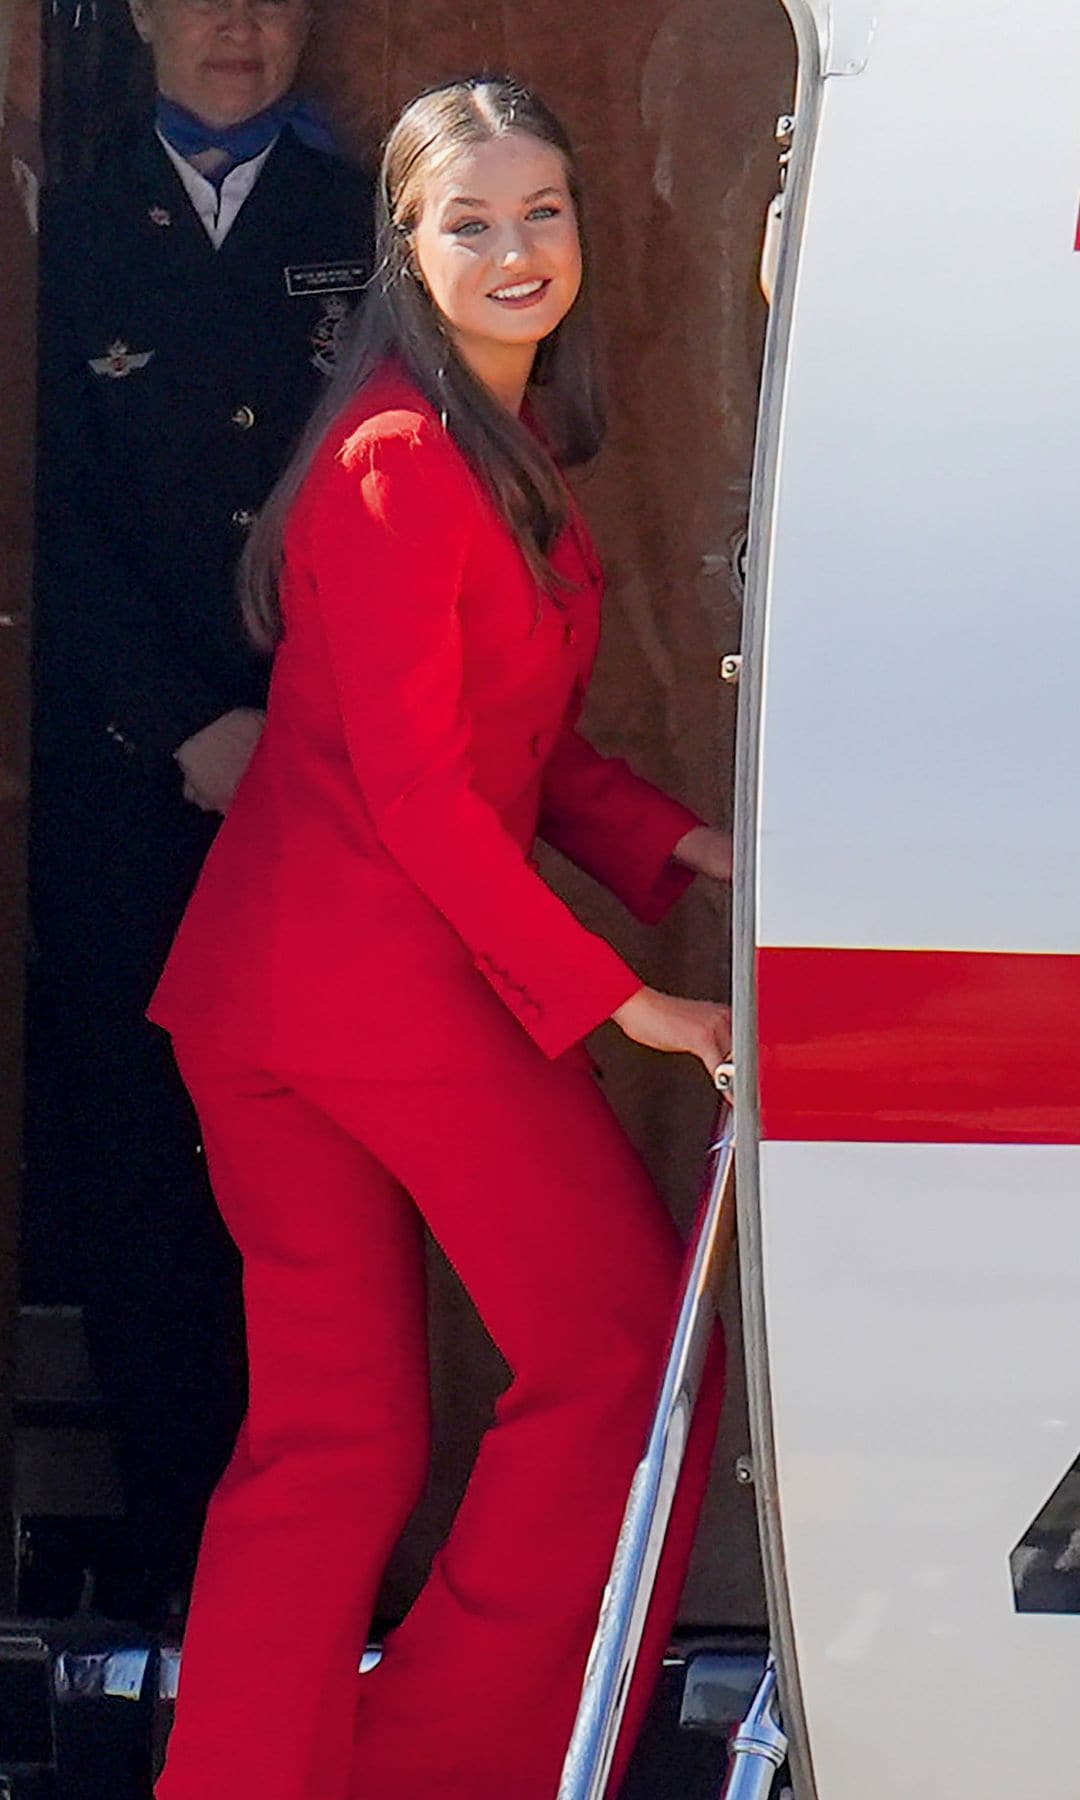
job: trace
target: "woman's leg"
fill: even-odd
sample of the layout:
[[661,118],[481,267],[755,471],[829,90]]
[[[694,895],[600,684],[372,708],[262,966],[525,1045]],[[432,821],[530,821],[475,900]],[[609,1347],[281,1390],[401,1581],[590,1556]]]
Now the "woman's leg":
[[178,1714],[159,1800],[346,1800],[358,1663],[383,1566],[421,1490],[427,1468],[428,1398],[422,1247],[416,1209],[370,1153],[278,1078],[228,1066],[181,1045],[177,1056],[199,1111],[213,1185],[222,1212],[243,1256],[251,1383],[250,1407],[234,1456],[211,1502],[185,1641]]
[[[508,1030],[504,1060],[480,1079],[415,1086],[302,1077],[305,1094],[370,1147],[411,1193],[464,1282],[514,1374],[481,1451],[452,1533],[408,1619],[392,1636],[380,1668],[360,1679],[352,1800],[553,1800],[621,1516],[654,1405],[683,1255],[668,1214],[578,1056],[550,1065],[521,1035]],[[719,1344],[705,1385],[628,1720],[627,1743],[639,1726],[679,1598],[714,1439],[723,1377]]]

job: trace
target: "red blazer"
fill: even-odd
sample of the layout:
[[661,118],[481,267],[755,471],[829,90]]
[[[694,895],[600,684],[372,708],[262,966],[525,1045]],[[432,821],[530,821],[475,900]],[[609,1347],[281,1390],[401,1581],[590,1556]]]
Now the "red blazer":
[[197,1034],[265,1067],[338,1073],[412,1075],[480,1066],[499,1055],[508,1010],[548,1056],[557,1056],[593,1029],[642,984],[613,949],[576,919],[529,862],[536,832],[613,890],[640,919],[658,920],[692,877],[669,860],[674,843],[700,820],[614,759],[602,758],[574,729],[597,648],[602,580],[593,546],[576,511],[552,558],[573,585],[553,600],[543,594],[480,483],[431,408],[403,376],[388,368],[366,387],[319,453],[289,519],[282,590],[285,631],[273,670],[266,731],[203,869],[148,1015],[175,1034]]

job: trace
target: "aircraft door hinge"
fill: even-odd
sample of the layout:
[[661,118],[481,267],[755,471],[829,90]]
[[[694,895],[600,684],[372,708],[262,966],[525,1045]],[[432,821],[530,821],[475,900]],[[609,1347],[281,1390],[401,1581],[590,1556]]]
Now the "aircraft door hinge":
[[825,20],[819,19],[819,26],[824,25],[824,36],[822,69],[825,77],[860,75],[867,66],[878,26],[880,0],[828,0]]

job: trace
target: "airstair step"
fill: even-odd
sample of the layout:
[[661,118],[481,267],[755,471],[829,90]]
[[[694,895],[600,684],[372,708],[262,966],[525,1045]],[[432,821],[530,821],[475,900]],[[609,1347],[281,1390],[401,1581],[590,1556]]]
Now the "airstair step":
[[[90,1618],[70,1621],[0,1620],[0,1800],[150,1800],[152,1785],[163,1760],[179,1674],[180,1652],[176,1645]],[[697,1657],[723,1654],[723,1638],[703,1635],[676,1647],[666,1661],[663,1680],[620,1800],[716,1800],[722,1785],[724,1750],[717,1738],[679,1728],[686,1674]],[[747,1655],[746,1634],[741,1634],[731,1654]]]

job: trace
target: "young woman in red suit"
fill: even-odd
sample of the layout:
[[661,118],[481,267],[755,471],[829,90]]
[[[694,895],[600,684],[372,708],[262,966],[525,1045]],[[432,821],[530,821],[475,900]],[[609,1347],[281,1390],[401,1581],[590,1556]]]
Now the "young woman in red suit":
[[[159,1800],[553,1800],[618,1526],[654,1400],[682,1255],[671,1220],[592,1079],[581,1039],[609,1017],[640,1044],[696,1055],[711,1072],[730,1048],[726,1008],[653,992],[547,888],[529,859],[537,833],[606,884],[643,920],[658,920],[696,872],[728,877],[730,841],[587,742],[575,728],[598,642],[601,576],[588,532],[559,470],[595,451],[601,436],[575,162],[560,126],[537,100],[511,81],[479,79],[437,89],[410,105],[389,137],[381,176],[381,271],[330,393],[253,534],[246,563],[246,616],[257,641],[276,651],[266,729],[192,899],[150,1012],[167,1029],[199,1112],[216,1196],[244,1260],[252,1400],[233,1458],[212,1502],[187,1632],[178,1716]],[[383,1567],[426,1479],[429,1413],[420,1219],[446,1250],[512,1371],[453,1529],[420,1598],[372,1673],[356,1675]],[[722,1378],[718,1345],[696,1423],[625,1737],[639,1723],[677,1605],[715,1430]]]

